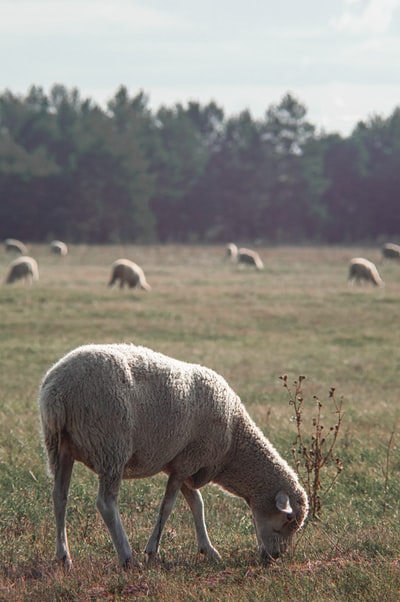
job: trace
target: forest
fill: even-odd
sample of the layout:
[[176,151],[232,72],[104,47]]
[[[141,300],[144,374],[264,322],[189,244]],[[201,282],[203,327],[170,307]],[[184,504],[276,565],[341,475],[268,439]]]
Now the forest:
[[400,104],[388,118],[377,115],[356,124],[348,137],[317,130],[307,119],[307,108],[289,91],[278,103],[268,106],[263,120],[254,119],[248,110],[229,117],[214,101],[204,106],[195,101],[151,111],[147,94],[142,90],[131,98],[124,86],[120,87],[104,109],[89,98],[83,99],[78,91],[55,83],[47,95],[40,86],[33,85],[24,97],[7,90],[0,95],[0,236],[38,242],[58,238],[77,243],[207,243],[245,241],[273,244],[331,243],[346,244],[396,239],[400,236],[399,192],[400,188]]

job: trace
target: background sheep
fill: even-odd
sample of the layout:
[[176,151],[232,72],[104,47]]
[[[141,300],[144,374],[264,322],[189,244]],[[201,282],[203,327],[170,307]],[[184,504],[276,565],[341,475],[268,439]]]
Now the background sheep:
[[8,275],[6,281],[7,284],[12,283],[20,279],[25,279],[30,285],[33,281],[37,281],[39,278],[39,274],[38,265],[35,259],[31,257],[27,256],[23,256],[16,259],[10,264],[9,269]]
[[264,265],[258,253],[255,251],[245,248],[239,248],[233,243],[229,243],[226,247],[226,252],[225,256],[227,259],[231,259],[235,261],[239,264],[244,264],[251,265],[255,267],[259,270],[263,270]]
[[363,281],[370,282],[377,286],[383,285],[383,282],[374,263],[364,258],[359,257],[351,259],[349,266],[349,273],[348,280],[352,282],[360,283]]
[[226,245],[226,249],[225,258],[228,259],[233,259],[237,260],[238,254],[238,248],[235,243],[230,243]]
[[50,244],[50,248],[53,253],[62,256],[64,256],[68,254],[68,249],[67,245],[63,242],[58,240],[53,240]]
[[252,421],[240,400],[222,377],[205,367],[176,360],[142,347],[123,344],[110,345],[87,345],[73,350],[53,366],[44,377],[39,392],[39,403],[43,438],[48,456],[49,468],[54,477],[53,499],[56,524],[56,556],[68,569],[71,565],[65,523],[68,489],[74,461],[79,460],[99,475],[97,507],[109,531],[121,565],[129,565],[132,561],[132,552],[119,516],[117,500],[122,478],[143,478],[163,471],[168,474],[166,489],[155,525],[145,549],[148,560],[154,558],[158,550],[163,529],[180,490],[183,494],[193,515],[199,549],[210,558],[218,558],[219,554],[209,540],[204,520],[203,503],[199,488],[211,482],[244,499],[251,509],[261,557],[266,560],[277,557],[286,547],[294,533],[303,525],[308,509],[307,497],[296,475]]
[[22,254],[20,255],[25,255],[28,253],[27,248],[24,243],[16,239],[9,238],[4,241],[6,251],[11,252],[16,252]]
[[239,264],[246,264],[251,265],[255,267],[259,270],[264,269],[264,265],[258,253],[255,251],[245,248],[238,248],[238,255],[237,259]]
[[382,250],[382,254],[383,258],[400,259],[400,245],[398,245],[394,243],[387,243],[383,245]]
[[120,288],[123,288],[125,282],[131,288],[138,287],[148,291],[151,290],[151,286],[147,282],[142,268],[132,261],[125,259],[119,259],[113,263],[111,278],[108,285],[112,286],[118,279]]

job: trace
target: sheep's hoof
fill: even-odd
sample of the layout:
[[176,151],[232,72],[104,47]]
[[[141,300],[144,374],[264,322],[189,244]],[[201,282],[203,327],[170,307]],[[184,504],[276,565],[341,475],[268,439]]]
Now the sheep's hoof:
[[221,560],[221,556],[218,551],[215,548],[211,547],[209,548],[200,548],[199,550],[200,554],[204,555],[208,558],[207,559],[213,562]]
[[56,558],[56,563],[64,569],[64,571],[69,572],[72,568],[72,561],[70,556],[69,556],[66,555],[61,558]]
[[147,566],[151,566],[157,563],[158,557],[157,553],[145,551],[145,561]]
[[121,563],[121,567],[125,570],[130,570],[135,568],[138,569],[143,569],[142,565],[136,557],[131,556],[122,562]]
[[208,552],[207,556],[209,559],[210,560],[214,562],[219,561],[221,560],[221,556],[217,550],[213,548],[212,550]]

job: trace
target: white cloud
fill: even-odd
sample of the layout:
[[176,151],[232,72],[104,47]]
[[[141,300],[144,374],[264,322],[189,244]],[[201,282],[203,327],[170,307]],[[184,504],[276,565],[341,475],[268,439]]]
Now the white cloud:
[[334,26],[340,31],[353,34],[384,34],[389,30],[395,11],[400,7],[400,0],[368,0],[366,3],[359,0],[344,0],[348,6],[339,18],[334,20]]
[[89,37],[94,34],[103,34],[111,29],[117,28],[124,32],[128,31],[142,33],[148,31],[167,30],[184,27],[183,19],[166,10],[154,9],[137,3],[132,0],[115,0],[111,2],[103,0],[5,0],[1,4],[0,32],[7,34],[20,34],[37,35],[50,34],[57,35],[61,32],[71,34],[83,34]]

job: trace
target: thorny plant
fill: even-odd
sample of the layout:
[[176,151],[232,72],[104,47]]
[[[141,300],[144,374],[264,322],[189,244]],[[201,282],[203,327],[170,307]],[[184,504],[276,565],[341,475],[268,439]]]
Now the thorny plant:
[[[323,405],[317,396],[312,396],[316,402],[316,413],[312,420],[313,431],[311,435],[309,443],[305,440],[307,436],[304,432],[303,415],[303,406],[304,400],[302,386],[305,376],[299,376],[298,380],[293,383],[294,389],[289,386],[287,374],[280,377],[289,395],[289,403],[293,408],[295,413],[293,419],[296,425],[296,439],[293,445],[292,454],[297,472],[308,495],[310,507],[310,516],[317,519],[320,515],[322,507],[322,499],[332,489],[343,469],[342,461],[334,453],[343,419],[342,400],[337,402],[335,395],[335,388],[329,389],[329,400],[333,403],[336,420],[334,425],[329,428],[328,435],[322,421],[322,411]],[[322,477],[322,471],[332,466],[336,467],[329,481],[325,483],[326,479]]]

